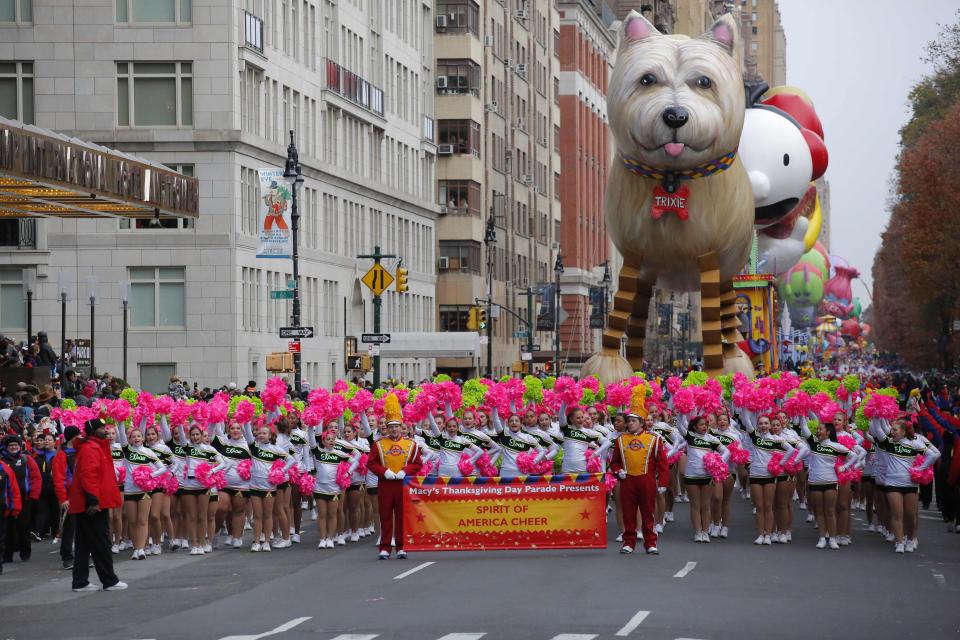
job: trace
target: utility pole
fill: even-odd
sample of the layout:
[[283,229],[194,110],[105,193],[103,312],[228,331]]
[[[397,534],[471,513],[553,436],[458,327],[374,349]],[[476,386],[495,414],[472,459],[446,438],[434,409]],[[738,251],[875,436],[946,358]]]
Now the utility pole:
[[[373,294],[374,322],[373,332],[379,334],[381,331],[381,308],[382,302],[380,293],[376,293],[378,288],[381,292],[385,290],[389,284],[385,279],[387,272],[383,272],[375,276],[373,282],[378,286],[374,287],[370,287]],[[392,254],[385,254],[381,253],[380,246],[376,245],[372,254],[364,254],[356,256],[359,259],[374,259],[375,267],[379,267],[381,260],[385,258],[397,258],[397,256]],[[380,384],[381,370],[381,360],[379,354],[373,357],[373,384],[375,388],[379,388]]]
[[487,254],[487,312],[486,316],[487,324],[487,370],[486,377],[492,379],[493,375],[492,363],[493,359],[492,305],[493,281],[493,249],[492,245],[496,242],[496,235],[493,210],[491,207],[491,214],[487,221],[484,242]]
[[[283,177],[291,187],[291,221],[293,277],[294,282],[291,325],[295,328],[300,328],[300,307],[299,284],[298,245],[299,213],[298,206],[297,187],[304,182],[298,157],[298,152],[294,140],[294,130],[290,130],[290,143],[287,150],[287,157]],[[297,395],[302,392],[302,364],[300,348],[293,352],[294,366],[294,388]],[[297,337],[293,339],[299,345],[301,338]]]
[[558,247],[554,268],[556,279],[556,294],[554,314],[554,374],[559,376],[560,348],[560,316],[562,300],[560,286],[560,278],[565,269],[562,260],[562,256]]

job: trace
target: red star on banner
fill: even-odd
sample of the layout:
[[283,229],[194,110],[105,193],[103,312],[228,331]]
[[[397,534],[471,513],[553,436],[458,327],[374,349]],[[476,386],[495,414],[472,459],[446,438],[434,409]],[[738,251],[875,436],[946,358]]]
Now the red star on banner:
[[422,523],[423,522],[425,521],[425,516],[421,513],[418,512],[416,515],[417,521]]
[[581,512],[580,511],[580,515],[583,520],[589,520],[590,516],[591,515],[589,511],[585,510]]

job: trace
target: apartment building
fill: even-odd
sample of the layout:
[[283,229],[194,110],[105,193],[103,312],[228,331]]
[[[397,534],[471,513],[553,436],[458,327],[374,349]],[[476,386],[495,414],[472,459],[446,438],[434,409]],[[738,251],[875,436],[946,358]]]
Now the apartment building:
[[[438,242],[438,276],[439,331],[468,331],[469,308],[492,291],[492,371],[494,375],[506,374],[521,357],[522,334],[528,308],[527,288],[552,281],[560,224],[560,163],[559,19],[555,2],[547,0],[436,0],[433,25],[436,80],[433,88],[437,131],[437,196],[441,207],[436,226]],[[464,376],[487,370],[486,349],[481,359],[438,359],[437,370]],[[534,359],[545,362],[553,351],[553,332],[538,332],[533,342],[542,348]],[[496,241],[485,244],[487,221],[491,219]]]
[[[291,302],[270,300],[270,291],[285,289],[292,274],[291,261],[256,259],[258,168],[283,166],[293,129],[305,180],[300,192],[300,284],[303,324],[315,327],[317,337],[303,341],[303,380],[326,386],[344,375],[344,337],[373,329],[370,293],[358,280],[371,264],[355,257],[378,246],[401,257],[410,274],[409,293],[384,293],[383,331],[432,331],[435,325],[436,155],[434,124],[433,2],[420,0],[90,0],[80,3],[57,0],[0,0],[0,114],[148,158],[200,179],[200,216],[197,221],[44,220],[31,224],[9,221],[0,236],[0,296],[14,305],[26,289],[33,291],[33,328],[47,330],[55,347],[60,345],[59,280],[68,286],[67,338],[89,338],[91,286],[97,295],[96,369],[118,374],[122,366],[122,295],[129,295],[129,380],[155,390],[172,375],[203,385],[265,380],[265,355],[287,349],[277,330],[289,322]],[[384,376],[419,380],[436,367],[431,358],[384,361]],[[24,338],[23,313],[0,314],[0,333]]]

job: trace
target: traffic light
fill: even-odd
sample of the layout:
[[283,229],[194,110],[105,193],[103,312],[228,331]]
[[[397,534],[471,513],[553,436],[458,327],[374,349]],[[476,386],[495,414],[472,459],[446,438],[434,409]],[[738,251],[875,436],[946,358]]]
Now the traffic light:
[[404,292],[408,291],[408,269],[400,267],[396,268],[396,292]]
[[467,325],[467,329],[475,332],[478,328],[478,314],[479,308],[475,306],[470,306]]
[[477,307],[477,314],[478,328],[481,330],[485,330],[487,327],[487,309],[483,307]]

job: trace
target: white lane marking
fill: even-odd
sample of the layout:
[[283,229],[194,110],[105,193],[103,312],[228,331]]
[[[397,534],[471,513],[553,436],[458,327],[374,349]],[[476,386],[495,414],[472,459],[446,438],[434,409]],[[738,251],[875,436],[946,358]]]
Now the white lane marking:
[[934,573],[933,577],[939,588],[945,588],[946,584],[946,580],[944,574]]
[[419,571],[435,563],[434,561],[428,561],[420,564],[409,570],[398,575],[393,578],[394,580],[398,580],[402,579]]
[[485,633],[450,633],[438,639],[439,640],[478,640],[487,634]]
[[592,640],[597,637],[597,634],[559,634],[550,639],[552,640]]
[[920,514],[919,517],[920,518],[925,520],[936,521],[942,522],[942,517],[936,517],[924,515]]
[[621,637],[627,636],[643,622],[650,612],[641,610],[636,613],[615,635]]
[[690,561],[672,577],[677,578],[682,578],[689,574],[696,566],[698,562]]
[[378,634],[341,634],[330,640],[372,640],[378,636]]
[[[301,624],[306,621],[311,619],[311,616],[306,616],[293,619],[271,630],[264,633],[254,635],[228,636],[219,640],[259,640],[262,638],[278,634],[283,633]],[[372,640],[373,636],[369,636],[368,640]]]

